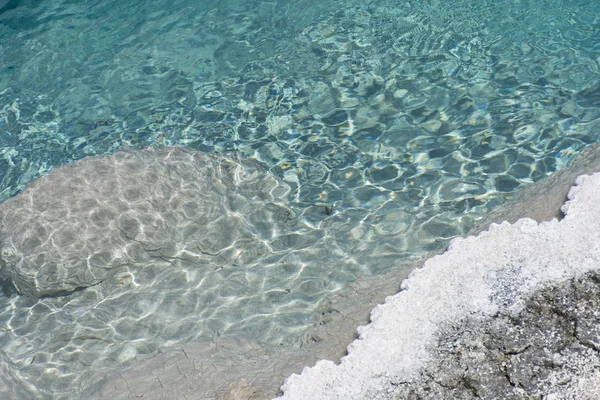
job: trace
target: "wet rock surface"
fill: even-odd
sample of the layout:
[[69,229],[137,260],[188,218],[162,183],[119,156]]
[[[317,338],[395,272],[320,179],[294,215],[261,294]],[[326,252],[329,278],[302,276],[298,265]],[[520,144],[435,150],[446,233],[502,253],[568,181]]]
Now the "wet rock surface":
[[389,388],[387,399],[538,399],[593,398],[591,393],[600,394],[600,273],[596,271],[539,291],[527,301],[524,308],[514,315],[508,312],[503,312],[493,319],[466,319],[441,330],[438,346],[432,350],[434,362],[420,372],[420,377],[408,382],[396,382],[397,387]]

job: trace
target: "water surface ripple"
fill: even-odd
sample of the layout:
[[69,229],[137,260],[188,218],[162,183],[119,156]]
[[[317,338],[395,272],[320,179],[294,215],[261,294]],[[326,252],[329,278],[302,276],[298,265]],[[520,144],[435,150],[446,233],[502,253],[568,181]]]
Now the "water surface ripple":
[[[0,301],[0,340],[8,385],[26,381],[42,396],[68,397],[83,375],[127,365],[132,356],[154,355],[159,347],[199,337],[245,336],[269,346],[302,346],[305,329],[320,322],[314,312],[323,299],[361,277],[386,273],[403,260],[413,260],[465,233],[491,209],[507,200],[522,186],[540,179],[568,164],[588,144],[598,142],[600,107],[600,3],[581,0],[411,1],[237,1],[139,1],[0,0],[0,200],[7,200],[49,169],[90,156],[112,153],[120,149],[175,145],[206,153],[230,153],[253,160],[290,190],[285,201],[297,229],[270,237],[255,280],[215,280],[213,285],[226,285],[226,293],[206,303],[175,299],[182,293],[181,282],[155,283],[145,301],[174,304],[175,311],[204,316],[178,331],[178,319],[169,320],[169,331],[163,325],[144,335],[134,324],[124,337],[102,349],[103,335],[64,341],[77,328],[70,321],[79,311],[66,306],[85,296],[85,290],[68,297],[49,297],[37,300],[17,296],[8,284]],[[86,306],[95,306],[95,329],[101,333],[114,323],[102,297],[88,296]],[[80,358],[81,349],[94,347],[93,357]],[[282,288],[281,279],[294,276],[294,282]],[[236,300],[237,314],[223,304]]]

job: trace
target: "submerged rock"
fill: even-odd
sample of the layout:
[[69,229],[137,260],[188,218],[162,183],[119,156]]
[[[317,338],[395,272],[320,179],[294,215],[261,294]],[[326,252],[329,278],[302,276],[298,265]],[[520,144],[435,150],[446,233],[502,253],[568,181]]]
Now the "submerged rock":
[[0,263],[3,277],[10,279],[20,293],[37,297],[62,295],[107,281],[117,273],[126,273],[135,281],[135,271],[144,271],[138,278],[153,271],[195,264],[198,270],[210,266],[247,262],[268,250],[265,242],[278,228],[294,225],[295,215],[284,205],[290,190],[288,186],[261,169],[257,163],[232,157],[212,155],[176,148],[149,148],[139,151],[121,151],[112,155],[92,157],[60,167],[29,185],[25,191],[0,205]]

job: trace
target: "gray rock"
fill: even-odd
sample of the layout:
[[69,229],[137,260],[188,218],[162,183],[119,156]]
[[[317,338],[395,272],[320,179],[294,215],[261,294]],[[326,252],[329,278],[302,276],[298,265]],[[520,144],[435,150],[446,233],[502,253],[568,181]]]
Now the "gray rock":
[[591,395],[589,386],[584,392],[579,392],[581,385],[595,385],[596,391],[600,395],[597,372],[600,366],[600,272],[594,271],[583,276],[539,291],[528,300],[524,309],[514,316],[504,312],[495,317],[482,320],[476,318],[459,321],[454,325],[441,330],[438,346],[432,350],[434,362],[421,371],[418,378],[409,382],[398,382],[391,399],[486,399],[579,398],[583,395]]

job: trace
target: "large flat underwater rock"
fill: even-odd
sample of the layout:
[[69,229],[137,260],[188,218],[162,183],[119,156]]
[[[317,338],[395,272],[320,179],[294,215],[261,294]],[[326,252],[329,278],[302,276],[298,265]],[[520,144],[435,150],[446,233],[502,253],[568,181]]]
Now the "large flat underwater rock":
[[221,263],[247,262],[253,253],[259,253],[278,226],[286,226],[285,215],[292,215],[284,208],[290,190],[287,185],[261,169],[257,163],[229,156],[213,155],[176,148],[163,147],[132,151],[121,151],[111,155],[92,157],[62,166],[28,185],[24,192],[0,204],[0,264],[2,277],[10,279],[21,294],[37,297],[62,295],[105,282],[118,273],[141,271],[145,274],[157,269],[173,269],[190,264],[208,266],[216,259]]
[[600,391],[598,383],[600,362],[598,303],[600,256],[600,174],[578,177],[562,209],[565,218],[540,223],[527,218],[511,223],[494,224],[477,236],[454,239],[446,253],[430,259],[404,282],[400,293],[389,297],[372,311],[371,323],[358,329],[359,338],[349,345],[347,354],[338,365],[331,361],[321,361],[286,380],[280,399],[394,399],[417,398],[528,398],[535,395],[550,398],[598,398]]

